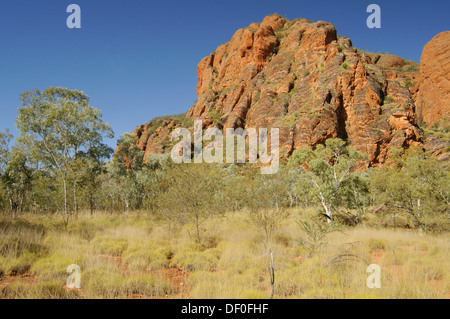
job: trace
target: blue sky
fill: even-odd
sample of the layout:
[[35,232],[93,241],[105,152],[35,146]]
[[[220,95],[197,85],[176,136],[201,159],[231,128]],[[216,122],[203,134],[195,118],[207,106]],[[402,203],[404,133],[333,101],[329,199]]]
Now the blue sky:
[[[260,22],[265,16],[276,12],[291,19],[302,17],[313,20],[323,20],[334,24],[339,34],[350,37],[356,47],[367,50],[388,52],[419,62],[423,46],[437,33],[450,29],[450,1],[336,0],[309,1],[297,0],[243,0],[239,1],[195,0],[174,1],[128,0],[0,0],[0,132],[9,127],[14,135],[18,135],[15,124],[20,93],[35,88],[42,90],[50,86],[60,86],[83,91],[90,96],[92,105],[102,110],[104,120],[112,125],[117,138],[107,141],[112,147],[120,135],[157,116],[186,112],[196,99],[195,89],[197,80],[196,67],[199,61],[221,44],[230,40],[235,31],[254,22]],[[381,6],[382,29],[370,29],[366,27],[366,7],[373,2]],[[73,2],[81,7],[82,29],[68,29],[66,25],[66,8]]]

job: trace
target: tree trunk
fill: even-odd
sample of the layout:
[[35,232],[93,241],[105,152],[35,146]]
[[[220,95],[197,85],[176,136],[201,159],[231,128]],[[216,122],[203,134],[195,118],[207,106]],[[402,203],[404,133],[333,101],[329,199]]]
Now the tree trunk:
[[197,243],[200,244],[200,238],[199,223],[199,219],[197,215],[196,220],[196,225],[197,239]]
[[90,214],[92,218],[94,211],[94,201],[93,196],[94,195],[90,194]]
[[11,203],[11,212],[12,216],[11,216],[13,220],[15,219],[17,212],[18,206],[14,200],[12,200]]
[[424,231],[424,229],[423,229],[421,221],[420,222],[421,216],[421,201],[419,198],[417,201],[418,214],[417,214],[418,216],[417,221],[419,228],[420,233],[422,234]]
[[333,216],[332,215],[331,205],[327,206],[328,205],[323,205],[325,209],[326,216],[328,217],[327,220],[328,223],[331,223],[332,221]]
[[74,215],[77,216],[78,214],[77,195],[76,197],[76,182],[74,179],[73,188],[73,192],[74,208]]
[[64,198],[64,222],[65,228],[67,231],[67,227],[69,219],[68,213],[67,200],[67,189],[66,182],[65,178],[63,178],[63,182]]
[[128,214],[129,210],[129,203],[128,199],[125,200],[126,210],[126,214]]

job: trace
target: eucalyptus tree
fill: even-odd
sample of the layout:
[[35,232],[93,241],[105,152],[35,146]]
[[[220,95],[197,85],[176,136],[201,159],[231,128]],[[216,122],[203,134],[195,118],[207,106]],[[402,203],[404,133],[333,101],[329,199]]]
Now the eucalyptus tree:
[[214,216],[220,216],[224,214],[227,208],[227,199],[225,195],[225,175],[226,171],[219,165],[201,164],[175,164],[169,169],[168,169],[158,182],[161,188],[156,200],[155,205],[160,218],[166,222],[171,227],[176,224],[190,224],[194,228],[196,241],[199,245],[201,242],[201,227],[206,221]]
[[442,231],[448,229],[448,222],[450,215],[450,173],[444,163],[440,163],[438,159],[432,157],[427,153],[420,149],[416,148],[412,148],[406,151],[402,150],[393,150],[392,164],[373,171],[371,175],[370,185],[372,192],[376,196],[378,204],[382,204],[384,209],[391,213],[395,224],[395,219],[402,214],[406,215],[420,231],[426,231],[432,229],[436,231]]
[[308,147],[302,148],[294,152],[289,161],[289,165],[300,165],[304,169],[298,181],[300,186],[306,189],[310,190],[310,196],[316,200],[322,207],[329,222],[333,221],[333,212],[341,199],[345,188],[349,183],[362,181],[353,176],[359,160],[363,159],[363,156],[355,150],[347,147],[346,142],[337,138],[326,139],[325,145],[317,145],[316,149],[312,150]]
[[113,164],[110,168],[109,172],[111,176],[116,182],[118,186],[118,192],[121,199],[124,203],[126,212],[133,206],[138,209],[140,208],[144,194],[144,184],[140,182],[144,181],[143,169],[145,168],[146,164],[144,160],[144,153],[136,144],[136,136],[131,133],[123,133],[117,143],[118,146],[113,160]]
[[102,182],[100,176],[107,173],[106,162],[110,157],[113,152],[113,149],[102,143],[97,143],[84,152],[80,153],[76,163],[79,168],[79,175],[80,177],[77,184],[82,189],[82,193],[87,201],[89,206],[90,214],[93,215],[96,205],[96,200],[101,187]]
[[23,209],[28,194],[31,190],[32,182],[32,169],[27,166],[27,161],[26,154],[18,147],[14,147],[11,152],[8,163],[1,177],[2,187],[7,195],[9,204],[10,204],[11,215],[13,219],[16,217],[17,212]]
[[288,216],[288,212],[287,208],[291,203],[289,196],[289,187],[285,177],[281,174],[275,174],[271,175],[256,175],[244,185],[248,188],[244,192],[246,200],[246,204],[249,221],[265,236],[265,242],[269,243],[272,236],[279,228],[281,224]]
[[[12,138],[12,135],[10,134],[8,129],[6,129],[5,132],[0,132],[0,178],[3,174],[5,169],[8,162],[9,154],[9,144]],[[2,209],[5,205],[4,200],[5,202],[5,197],[2,191],[2,187],[0,187],[0,206]]]
[[68,182],[71,172],[71,166],[81,151],[86,151],[102,142],[103,137],[113,137],[113,132],[109,124],[103,121],[101,111],[89,105],[89,97],[83,92],[60,87],[50,87],[41,92],[36,89],[22,93],[20,98],[23,106],[19,111],[16,124],[20,132],[22,140],[27,142],[29,147],[45,168],[56,172],[62,183],[64,215],[64,222],[66,226],[69,220],[68,201]]
[[9,146],[10,142],[13,137],[10,133],[8,129],[6,129],[4,133],[0,132],[0,175],[2,174],[8,162],[9,156]]

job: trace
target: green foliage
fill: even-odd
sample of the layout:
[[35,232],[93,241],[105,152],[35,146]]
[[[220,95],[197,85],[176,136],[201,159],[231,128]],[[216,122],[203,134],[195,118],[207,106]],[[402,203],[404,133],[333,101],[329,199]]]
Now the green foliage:
[[0,272],[8,275],[15,274],[22,274],[29,270],[36,260],[38,258],[46,255],[47,249],[43,243],[43,241],[45,234],[45,229],[37,225],[18,219],[14,221],[0,220],[0,232],[3,236],[0,236]]
[[121,256],[124,251],[127,247],[128,245],[128,241],[124,239],[111,239],[107,237],[97,237],[95,238],[94,238],[92,242],[91,242],[93,246],[95,251],[99,253],[104,254],[115,256]]
[[3,174],[4,169],[7,164],[9,160],[9,144],[13,136],[10,134],[8,129],[6,129],[4,133],[0,132],[0,175]]
[[346,72],[347,72],[349,66],[348,61],[344,61],[340,66],[340,74],[342,74]]
[[383,103],[386,104],[390,104],[395,102],[395,99],[393,97],[389,96],[385,96],[384,99]]
[[202,252],[198,251],[190,252],[185,252],[177,253],[174,257],[174,263],[178,264],[188,271],[193,272],[191,271],[205,270],[210,271],[217,266],[218,259],[217,255],[208,250]]
[[151,182],[155,180],[155,170],[159,169],[163,166],[164,158],[150,157],[145,158],[144,153],[136,144],[134,134],[124,133],[118,143],[118,149],[112,162],[107,166],[107,170],[109,179],[106,183],[110,202],[121,202],[124,204],[126,213],[132,207],[140,209],[147,198],[149,189]]
[[387,246],[385,242],[379,239],[375,239],[371,238],[373,239],[368,240],[367,244],[369,248],[370,252],[377,250],[385,250]]
[[416,63],[411,63],[413,64],[408,65],[406,69],[406,72],[418,72],[420,69],[420,65]]
[[[189,298],[267,298],[270,294],[270,283],[267,272],[262,235],[249,226],[248,219],[244,212],[234,212],[227,218],[214,217],[204,225],[208,233],[217,236],[215,248],[203,250],[202,245],[193,244],[182,227],[169,236],[160,228],[164,225],[141,216],[137,212],[125,217],[111,216],[105,213],[94,216],[80,215],[78,220],[71,223],[67,233],[63,227],[55,227],[51,219],[42,220],[29,214],[26,222],[20,218],[12,221],[8,218],[0,219],[1,231],[9,237],[17,231],[18,235],[28,245],[18,244],[24,258],[27,253],[39,251],[30,245],[36,241],[31,238],[41,231],[45,232],[34,239],[46,248],[45,253],[35,255],[30,275],[6,278],[3,282],[0,297],[13,298],[178,298],[186,293]],[[296,208],[292,211],[301,210],[302,246],[292,247],[292,241],[298,234],[294,216],[280,226],[271,245],[274,249],[275,275],[275,298],[445,298],[448,286],[446,267],[448,256],[446,235],[438,236],[427,234],[420,236],[416,232],[357,227],[336,234],[337,227],[317,219],[315,211]],[[122,254],[123,258],[98,255],[95,249],[99,238],[121,241],[121,237],[129,242]],[[382,268],[382,289],[375,291],[366,288],[366,262],[379,264]],[[81,290],[71,290],[64,287],[67,278],[66,267],[73,262],[81,267]],[[95,240],[89,241],[82,239],[77,230],[81,227],[87,227],[93,232]],[[171,261],[169,270],[166,264],[158,264],[158,258]],[[140,266],[141,258],[147,260]],[[311,247],[320,247],[312,252]]]
[[218,110],[214,109],[210,109],[208,112],[208,116],[212,122],[213,123],[219,123],[223,125],[224,123],[224,121],[221,114]]
[[283,178],[279,176],[260,175],[255,177],[254,178],[245,193],[242,195],[248,209],[248,214],[250,222],[264,235],[268,243],[275,231],[279,228],[282,221],[286,219],[288,215],[288,211],[286,210],[288,199],[288,191]]
[[322,246],[325,245],[325,239],[326,235],[334,230],[329,224],[323,223],[323,220],[318,219],[314,219],[312,222],[299,220],[297,222],[301,229],[306,235],[298,240],[298,245],[304,247],[305,247],[309,250],[311,254],[313,253]]
[[[412,148],[405,152],[398,150],[393,158],[395,165],[390,167],[386,167],[372,171],[371,178],[371,185],[372,193],[377,197],[377,201],[384,206],[384,209],[394,216],[401,214],[405,214],[412,222],[414,226],[422,230],[440,231],[448,229],[448,223],[442,217],[447,215],[450,208],[450,191],[449,184],[450,176],[448,170],[442,169],[441,165],[437,159],[431,157],[426,153],[419,149]],[[436,222],[436,217],[441,217],[440,220]]]
[[169,228],[177,224],[189,224],[194,227],[197,243],[201,244],[201,233],[200,226],[212,216],[223,214],[225,209],[225,198],[221,191],[225,185],[224,183],[226,171],[216,167],[204,164],[197,164],[193,165],[185,164],[177,164],[165,175],[160,177],[159,181],[161,186],[158,197],[155,203],[159,217],[167,223]]
[[137,245],[139,246],[130,247],[123,253],[124,260],[129,266],[133,270],[138,270],[143,271],[148,269],[153,270],[170,267],[169,262],[173,255],[173,250],[169,247],[160,247],[158,248],[152,245]]
[[39,167],[39,162],[51,172],[55,173],[63,184],[62,190],[64,198],[64,221],[67,226],[69,218],[68,197],[68,183],[71,178],[74,183],[74,210],[77,211],[76,192],[77,171],[70,170],[80,153],[89,152],[94,148],[102,145],[102,138],[106,136],[112,138],[113,133],[109,124],[103,122],[100,110],[90,106],[88,96],[82,92],[59,87],[50,87],[43,91],[35,90],[24,92],[21,97],[23,107],[19,109],[16,125],[20,131],[19,143],[24,143],[33,162]]
[[412,87],[413,86],[415,85],[413,84],[410,77],[406,77],[404,83],[404,85],[408,88]]
[[300,121],[301,117],[302,116],[300,112],[297,111],[297,112],[290,113],[285,115],[279,119],[276,123],[281,125],[290,126],[294,125]]
[[30,293],[33,298],[42,299],[77,299],[77,293],[73,291],[69,291],[65,289],[59,280],[51,280],[53,281],[48,281],[36,284],[32,289]]
[[[357,176],[355,170],[358,162],[362,160],[363,156],[355,150],[348,148],[343,140],[337,139],[327,139],[325,145],[318,145],[315,150],[305,147],[294,152],[289,160],[288,166],[299,166],[304,169],[300,172],[299,186],[309,190],[309,194],[316,202],[322,206],[325,215],[331,221],[333,218],[333,213],[335,206],[341,203],[348,206],[361,204],[359,197],[367,191],[367,187],[363,186],[364,179]],[[351,198],[355,196],[359,198]]]
[[2,295],[6,298],[13,299],[75,299],[79,298],[78,293],[74,291],[70,291],[66,290],[60,282],[55,280],[35,284],[31,289],[24,283],[20,281],[16,281],[11,284],[0,293]]
[[135,275],[130,277],[125,280],[124,289],[127,295],[129,296],[134,294],[148,296],[158,296],[156,297],[166,296],[173,293],[174,291],[173,285],[169,282],[167,280],[150,275]]
[[12,217],[15,218],[15,214],[19,211],[23,209],[23,203],[25,203],[27,195],[31,191],[32,181],[32,170],[26,164],[27,158],[25,153],[19,148],[15,147],[9,156],[10,158],[3,174],[0,176],[1,184],[0,184],[7,196],[11,207]]

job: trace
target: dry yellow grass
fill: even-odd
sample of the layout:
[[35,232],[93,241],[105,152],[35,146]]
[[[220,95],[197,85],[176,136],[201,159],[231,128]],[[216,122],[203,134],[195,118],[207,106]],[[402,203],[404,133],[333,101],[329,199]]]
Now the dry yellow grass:
[[[0,297],[7,298],[256,298],[268,298],[271,292],[264,247],[264,237],[248,220],[244,212],[238,212],[219,219],[211,219],[201,227],[203,243],[198,244],[190,234],[195,233],[188,226],[169,231],[166,226],[145,215],[112,216],[107,214],[81,215],[70,223],[67,232],[57,218],[40,218],[30,215],[15,221],[0,217],[0,272],[4,280],[0,282]],[[358,227],[328,234],[319,248],[313,251],[298,244],[298,239],[306,236],[295,222],[296,212],[292,211],[268,244],[274,250],[275,272],[275,298],[448,298],[450,288],[448,271],[449,259],[449,235],[422,235],[416,232]],[[64,287],[67,276],[66,269],[71,263],[81,266],[81,290],[71,290]],[[378,264],[381,268],[381,289],[369,289],[366,284],[368,264]],[[23,275],[33,280],[24,281]]]

